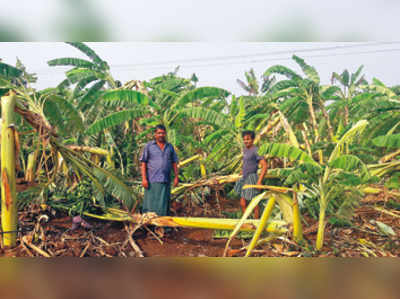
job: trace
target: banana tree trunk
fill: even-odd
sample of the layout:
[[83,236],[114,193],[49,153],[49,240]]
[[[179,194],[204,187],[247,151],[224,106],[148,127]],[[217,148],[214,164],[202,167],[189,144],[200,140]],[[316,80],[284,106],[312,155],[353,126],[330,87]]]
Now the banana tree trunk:
[[328,132],[331,142],[334,138],[334,134],[332,126],[330,120],[329,116],[326,110],[323,102],[321,100],[320,102],[320,108],[325,119],[326,119]]
[[260,220],[260,223],[257,228],[249,245],[245,256],[246,257],[250,256],[250,255],[252,251],[256,245],[259,238],[262,232],[263,232],[268,219],[270,216],[276,200],[275,196],[271,196],[269,200],[268,201],[267,205],[264,210],[264,211]]
[[312,156],[312,153],[310,143],[307,136],[305,131],[303,130],[301,130],[301,133],[303,137],[305,143],[306,149],[309,155]]
[[15,171],[16,159],[15,153],[14,114],[14,109],[16,100],[16,96],[12,91],[10,94],[1,98],[2,116],[1,143],[1,193],[2,197],[1,204],[1,217],[3,236],[3,247],[15,247],[17,234],[17,213],[16,190],[16,175]]
[[27,168],[26,166],[25,180],[29,182],[33,182],[35,178],[36,165],[37,161],[38,152],[36,151],[31,153],[28,155]]
[[308,105],[310,116],[311,116],[312,124],[315,136],[315,142],[318,142],[320,137],[319,135],[317,123],[315,114],[313,105],[312,96],[308,96],[306,101]]
[[349,110],[348,103],[349,101],[346,97],[346,103],[344,109],[345,114],[344,117],[345,115],[344,119],[345,117],[344,123],[345,121],[344,126],[348,126],[347,125],[349,122]]
[[302,241],[303,239],[303,232],[299,207],[297,197],[297,192],[293,192],[293,197],[292,201],[293,209],[293,236],[295,241],[298,242]]
[[319,219],[317,237],[316,244],[316,248],[319,252],[323,246],[324,239],[325,219],[325,215],[327,203],[326,200],[325,196],[322,191],[321,193],[320,202],[320,208]]
[[[212,218],[198,217],[173,217],[169,216],[151,217],[146,220],[146,214],[133,214],[133,215],[121,210],[109,208],[104,215],[100,215],[84,212],[84,215],[98,219],[114,221],[126,221],[134,223],[145,223],[157,226],[182,227],[228,230],[233,230],[241,219]],[[271,221],[265,229],[268,232],[280,234],[287,232],[285,221]],[[239,230],[246,231],[254,231],[260,224],[260,220],[254,220],[250,219],[245,221]]]

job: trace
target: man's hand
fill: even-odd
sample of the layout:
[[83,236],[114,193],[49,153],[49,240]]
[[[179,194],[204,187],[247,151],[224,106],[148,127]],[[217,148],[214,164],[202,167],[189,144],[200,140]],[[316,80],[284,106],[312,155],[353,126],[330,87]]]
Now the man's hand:
[[149,184],[147,179],[142,179],[142,184],[145,189],[148,189],[149,188]]
[[177,175],[174,179],[174,184],[173,182],[174,187],[177,187],[179,183],[179,179]]

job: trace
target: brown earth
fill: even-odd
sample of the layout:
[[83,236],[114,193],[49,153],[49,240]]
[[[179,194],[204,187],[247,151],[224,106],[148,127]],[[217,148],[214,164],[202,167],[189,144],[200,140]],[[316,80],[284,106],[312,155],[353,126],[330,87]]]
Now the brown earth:
[[[151,232],[152,228],[141,228],[134,233],[132,239],[128,238],[128,231],[133,228],[118,222],[109,222],[90,219],[85,219],[94,226],[90,230],[80,227],[74,230],[70,230],[72,221],[71,217],[57,211],[41,211],[39,207],[33,207],[28,211],[20,212],[20,227],[24,232],[19,235],[17,247],[10,249],[0,249],[0,256],[18,257],[23,256],[83,256],[129,257],[134,256],[154,257],[158,256],[165,257],[222,257],[227,239],[214,239],[212,230],[192,228],[181,228],[173,229],[160,238]],[[331,256],[344,257],[361,257],[400,256],[400,212],[394,209],[384,208],[386,212],[378,211],[376,207],[385,207],[388,197],[381,195],[366,197],[356,212],[353,221],[353,227],[337,227],[327,224],[325,234],[324,247],[319,253],[314,250],[317,228],[317,221],[306,216],[303,223],[305,240],[301,247],[291,240],[291,233],[255,248],[251,256],[266,257],[311,256],[327,257]],[[221,215],[221,210],[212,200],[204,206],[193,206],[180,209],[178,215],[217,217]],[[251,240],[234,239],[230,247],[229,256],[244,256],[246,244]],[[238,202],[224,199],[220,199],[222,210],[231,212],[239,209]],[[379,221],[391,227],[395,231],[396,236],[387,236],[381,232],[374,221]],[[40,225],[38,221],[41,214],[49,217],[48,222],[43,216]]]

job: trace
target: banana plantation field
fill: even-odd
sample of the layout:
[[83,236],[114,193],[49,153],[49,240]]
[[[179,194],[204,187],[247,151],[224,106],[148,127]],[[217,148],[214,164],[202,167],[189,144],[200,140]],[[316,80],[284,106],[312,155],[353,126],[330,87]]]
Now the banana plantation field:
[[[85,44],[76,42],[64,45],[80,50],[87,58],[58,58],[48,61],[49,68],[70,66],[63,81],[44,90],[36,90],[30,86],[38,79],[19,60],[15,66],[0,60],[1,138],[1,256],[121,256],[125,257],[168,256],[223,256],[360,257],[400,256],[400,86],[387,86],[375,77],[370,83],[364,78],[362,65],[357,70],[333,72],[329,86],[321,84],[318,71],[300,57],[292,55],[297,67],[290,69],[282,65],[267,66],[263,74],[256,75],[253,70],[245,73],[245,80],[236,80],[243,89],[242,96],[214,86],[197,88],[198,79],[194,73],[191,78],[181,78],[176,71],[146,81],[140,80],[121,82],[112,76],[108,64]],[[153,213],[140,213],[143,201],[143,191],[139,157],[145,144],[152,139],[156,124],[164,124],[168,141],[173,145],[179,158],[179,184],[171,190],[170,216],[160,217]],[[233,185],[241,177],[243,144],[242,133],[245,129],[255,131],[254,143],[267,162],[268,170],[261,185],[244,187],[258,188],[259,192],[248,204],[243,214]],[[261,218],[253,220],[253,211],[259,205]]]

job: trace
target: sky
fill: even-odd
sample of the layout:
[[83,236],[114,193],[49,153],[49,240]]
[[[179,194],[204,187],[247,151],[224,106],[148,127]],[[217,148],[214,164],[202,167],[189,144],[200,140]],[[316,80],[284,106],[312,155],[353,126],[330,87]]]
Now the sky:
[[[360,65],[364,65],[364,74],[369,81],[375,76],[388,85],[398,84],[400,76],[398,66],[400,46],[396,41],[400,41],[398,31],[400,27],[400,0],[344,0],[326,1],[304,0],[285,0],[275,1],[253,0],[242,1],[234,0],[171,0],[167,1],[155,0],[140,1],[110,0],[17,0],[10,5],[10,1],[0,0],[0,42],[0,59],[14,65],[17,55],[30,71],[39,75],[38,88],[54,86],[65,78],[64,72],[67,68],[46,66],[48,60],[61,57],[84,57],[79,51],[66,44],[53,42],[66,40],[94,42],[102,41],[107,43],[89,43],[94,50],[111,65],[111,71],[115,78],[124,82],[133,79],[145,80],[174,70],[180,64],[179,76],[189,77],[195,72],[200,80],[199,86],[216,86],[225,88],[237,94],[242,92],[236,81],[237,77],[244,80],[244,72],[253,67],[258,77],[269,67],[278,63],[300,71],[291,58],[292,54],[298,54],[319,71],[323,83],[328,83],[332,72],[341,72],[345,69],[354,72]],[[309,49],[356,45],[351,48],[309,51]],[[367,41],[376,45],[363,46]],[[3,42],[22,42],[16,45]],[[228,56],[239,56],[230,60]],[[173,63],[160,64],[169,61]]]
[[327,1],[305,0],[282,0],[278,1],[250,0],[243,1],[233,0],[167,0],[148,0],[144,1],[134,0],[16,0],[11,3],[7,0],[0,0],[0,40],[49,41],[71,40],[92,41],[262,41],[341,41],[394,40],[398,39],[400,0],[343,0]]
[[[297,43],[225,42],[115,42],[93,43],[88,43],[100,57],[109,63],[113,77],[123,82],[131,80],[148,80],[152,78],[173,71],[179,65],[178,76],[189,78],[194,72],[199,79],[198,86],[214,86],[224,88],[237,95],[246,94],[236,82],[238,78],[245,81],[244,72],[253,68],[259,80],[265,70],[274,65],[281,64],[301,73],[301,69],[291,58],[294,53],[303,58],[319,72],[322,84],[329,84],[332,72],[342,72],[345,68],[354,73],[360,65],[364,65],[363,73],[369,82],[374,76],[389,86],[400,84],[400,70],[398,63],[400,56],[400,42],[385,42],[329,43],[325,42]],[[88,59],[83,53],[68,44],[59,42],[18,42],[16,43],[1,43],[0,56],[5,63],[15,65],[17,57],[24,63],[28,71],[37,73],[39,80],[33,87],[40,89],[54,87],[65,78],[65,72],[70,67],[49,67],[46,62],[54,58],[69,57],[77,57]]]

